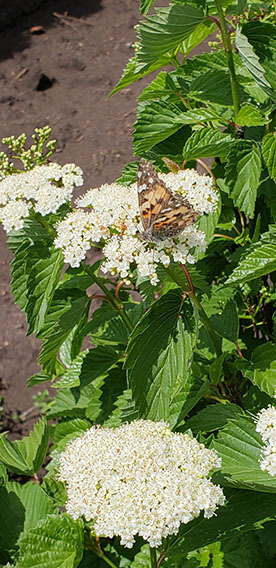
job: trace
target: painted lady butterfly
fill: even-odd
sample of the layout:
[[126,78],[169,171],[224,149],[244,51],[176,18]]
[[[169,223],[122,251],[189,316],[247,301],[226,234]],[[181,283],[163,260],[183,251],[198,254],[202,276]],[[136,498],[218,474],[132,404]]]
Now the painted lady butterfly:
[[194,211],[187,199],[180,195],[172,192],[159,177],[154,167],[147,161],[141,159],[138,170],[138,178],[137,182],[140,213],[143,229],[143,237],[148,240],[163,240],[169,237],[174,237],[181,233],[185,227],[195,222],[199,214]]

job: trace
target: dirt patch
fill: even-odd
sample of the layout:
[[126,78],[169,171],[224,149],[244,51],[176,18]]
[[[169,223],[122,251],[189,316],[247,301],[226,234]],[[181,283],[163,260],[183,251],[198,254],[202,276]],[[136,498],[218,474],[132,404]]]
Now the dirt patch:
[[[107,96],[120,78],[122,71],[133,51],[132,43],[136,38],[134,27],[140,17],[138,0],[59,0],[51,1],[27,0],[23,2],[16,0],[5,1],[0,10],[0,38],[0,139],[11,134],[18,135],[24,131],[29,136],[36,127],[48,124],[53,128],[53,137],[57,139],[57,152],[54,158],[60,164],[74,162],[82,168],[85,174],[85,182],[82,191],[116,179],[122,166],[133,158],[131,136],[136,110],[136,96],[149,82],[148,76],[108,100]],[[30,421],[25,421],[23,425],[14,420],[14,413],[21,414],[33,406],[33,394],[46,387],[26,389],[26,380],[38,370],[36,362],[39,351],[39,341],[32,336],[26,337],[26,327],[25,316],[14,303],[10,288],[10,264],[12,257],[6,245],[6,237],[0,226],[1,273],[0,294],[1,309],[0,314],[1,341],[0,346],[0,386],[4,401],[4,426],[24,433],[29,429]]]
[[[132,158],[131,134],[136,108],[136,95],[148,82],[143,80],[107,101],[107,95],[119,79],[124,66],[133,52],[132,44],[135,39],[134,26],[139,18],[139,3],[135,0],[124,0],[82,1],[50,1],[38,9],[14,21],[16,10],[9,9],[9,20],[14,22],[0,34],[0,79],[1,83],[0,100],[1,137],[13,134],[18,135],[23,131],[30,135],[35,127],[50,124],[57,142],[57,152],[55,159],[58,163],[75,162],[86,172],[84,189],[117,179],[122,166]],[[26,389],[26,380],[39,369],[36,363],[40,342],[32,336],[26,337],[25,317],[14,303],[10,289],[10,263],[12,256],[6,246],[6,237],[1,229],[0,242],[1,253],[0,316],[1,335],[0,354],[0,371],[2,394],[4,398],[4,426],[23,432],[30,426],[27,420],[22,426],[17,420],[14,427],[14,413],[20,414],[33,406],[33,394],[45,387]],[[35,26],[41,26],[44,33],[33,34],[28,31]],[[42,88],[37,88],[43,75],[50,81]]]

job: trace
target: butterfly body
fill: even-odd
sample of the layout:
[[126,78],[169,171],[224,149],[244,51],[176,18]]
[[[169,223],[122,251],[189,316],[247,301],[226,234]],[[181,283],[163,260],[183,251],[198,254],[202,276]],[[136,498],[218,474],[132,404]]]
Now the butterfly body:
[[138,170],[138,179],[137,183],[138,191],[138,197],[141,220],[143,227],[143,237],[148,240],[162,240],[179,235],[185,227],[195,222],[198,216],[191,206],[187,199],[180,195],[173,193],[159,177],[154,167],[147,161],[141,160]]

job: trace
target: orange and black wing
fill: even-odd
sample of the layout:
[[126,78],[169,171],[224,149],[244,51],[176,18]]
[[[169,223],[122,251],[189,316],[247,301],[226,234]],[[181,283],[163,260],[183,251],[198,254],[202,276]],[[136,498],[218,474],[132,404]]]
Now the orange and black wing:
[[145,231],[152,227],[160,214],[162,207],[166,204],[172,194],[166,187],[165,183],[159,178],[155,169],[150,163],[144,160],[141,160],[138,170],[137,184],[138,188],[138,199],[142,224]]

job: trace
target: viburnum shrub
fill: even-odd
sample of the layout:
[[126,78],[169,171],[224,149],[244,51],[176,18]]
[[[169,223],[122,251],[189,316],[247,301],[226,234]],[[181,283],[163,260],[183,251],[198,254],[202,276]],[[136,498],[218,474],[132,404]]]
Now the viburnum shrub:
[[[0,217],[13,253],[12,286],[15,301],[26,314],[29,333],[35,333],[42,343],[39,361],[42,370],[28,380],[28,387],[50,381],[57,393],[43,406],[43,415],[27,438],[11,442],[4,434],[0,440],[0,565],[21,568],[104,568],[199,568],[273,568],[276,556],[276,349],[275,340],[276,318],[276,19],[274,3],[222,0],[174,0],[167,6],[155,9],[154,0],[141,0],[142,21],[138,24],[136,49],[112,95],[149,73],[162,69],[139,95],[132,147],[137,160],[124,166],[119,180],[91,189],[74,201],[73,190],[83,184],[83,173],[76,164],[59,165],[53,160],[54,145],[49,127],[37,128],[29,146],[25,135],[3,139],[9,153],[0,153]],[[192,56],[192,50],[208,37],[210,52]],[[95,247],[99,260],[90,262]],[[94,299],[100,300],[100,307],[95,309]]]

